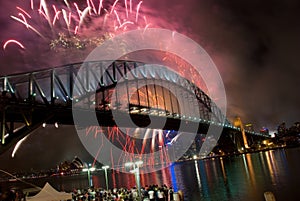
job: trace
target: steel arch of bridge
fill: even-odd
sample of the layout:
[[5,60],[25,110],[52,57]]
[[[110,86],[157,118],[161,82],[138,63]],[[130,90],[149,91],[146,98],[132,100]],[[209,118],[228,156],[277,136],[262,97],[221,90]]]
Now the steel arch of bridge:
[[[86,94],[104,91],[115,87],[122,80],[125,82],[132,78],[129,82],[136,82],[139,80],[146,80],[150,79],[159,80],[170,85],[174,85],[190,94],[195,96],[201,107],[199,109],[202,115],[201,117],[190,117],[183,114],[177,114],[171,113],[168,118],[190,121],[207,125],[211,123],[223,125],[225,119],[225,126],[232,127],[215,103],[199,88],[188,80],[162,66],[155,68],[150,68],[147,64],[131,61],[92,61],[94,62],[76,63],[50,69],[21,74],[11,75],[0,77],[0,86],[1,94],[0,98],[1,116],[1,144],[5,145],[13,140],[17,140],[33,131],[45,122],[53,123],[58,119],[65,124],[73,124],[72,117],[72,102],[76,102],[80,103],[85,97],[88,101],[84,103],[95,107],[99,115],[110,113],[104,108],[100,108],[96,107],[96,100],[90,100]],[[79,69],[84,73],[77,76]],[[102,124],[112,124],[107,121]],[[107,69],[107,64],[110,64]]]
[[[154,86],[162,83],[168,85],[167,89],[175,85],[180,89],[186,91],[190,96],[194,96],[200,104],[201,119],[207,121],[213,121],[217,123],[223,122],[225,118],[221,111],[211,99],[200,89],[197,86],[181,76],[165,67],[158,65],[149,65],[136,62],[118,61],[112,63],[110,67],[106,69],[105,63],[93,62],[85,63],[82,67],[83,75],[77,75],[77,84],[73,85],[77,95],[72,95],[75,101],[81,102],[82,97],[88,97],[89,92],[93,93],[97,90],[97,93],[102,92],[111,88],[115,88],[120,82],[125,84],[127,89],[131,82],[132,83],[136,84],[136,90],[139,90],[138,82],[145,81],[147,86],[147,80],[153,81]],[[93,100],[88,100],[90,105],[96,104]],[[178,97],[184,94],[177,94],[174,96]],[[138,103],[140,107],[146,106]],[[179,117],[185,118],[184,114]],[[76,96],[81,97],[76,100]],[[200,117],[189,117],[192,118],[200,118]]]

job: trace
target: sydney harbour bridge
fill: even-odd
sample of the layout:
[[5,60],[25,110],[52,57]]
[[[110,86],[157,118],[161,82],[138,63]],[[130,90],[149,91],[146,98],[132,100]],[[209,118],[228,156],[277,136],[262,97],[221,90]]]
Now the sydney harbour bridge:
[[[210,126],[222,128],[222,133],[218,143],[218,147],[225,148],[231,146],[232,149],[239,150],[249,147],[269,137],[262,134],[244,130],[239,126],[235,126],[229,122],[217,106],[206,93],[190,81],[173,71],[161,66],[150,65],[132,61],[112,61],[109,66],[105,67],[106,61],[92,61],[94,62],[76,63],[50,69],[0,77],[1,136],[0,153],[2,153],[21,139],[40,127],[45,123],[50,124],[57,124],[74,125],[73,113],[75,108],[90,108],[96,115],[98,125],[109,127],[119,126],[126,127],[149,127],[175,132],[180,129],[187,132],[196,127],[196,134],[205,137]],[[95,121],[89,121],[90,111],[80,110],[82,117],[87,119],[84,124],[79,126],[94,126]],[[165,120],[162,128],[155,128],[157,124],[151,124],[151,120],[159,122]],[[130,119],[134,124],[127,121],[116,122],[115,115],[122,119],[126,119],[129,115]],[[80,69],[81,75],[77,76]]]

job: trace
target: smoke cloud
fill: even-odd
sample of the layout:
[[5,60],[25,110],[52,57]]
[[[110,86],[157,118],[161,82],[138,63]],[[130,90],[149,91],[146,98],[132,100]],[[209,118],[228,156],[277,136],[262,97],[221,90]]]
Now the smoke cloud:
[[227,116],[232,120],[239,115],[244,123],[253,123],[256,129],[266,126],[271,130],[275,129],[278,124],[284,121],[290,125],[300,120],[300,111],[298,105],[300,98],[297,88],[300,83],[298,78],[300,74],[298,52],[300,45],[300,24],[299,19],[300,3],[292,0],[286,1],[266,1],[262,2],[257,0],[237,1],[202,1],[192,0],[182,1],[177,0],[173,1],[151,1],[152,11],[159,17],[157,25],[162,27],[171,28],[192,38],[205,48],[219,69],[226,88],[228,103],[228,111]]

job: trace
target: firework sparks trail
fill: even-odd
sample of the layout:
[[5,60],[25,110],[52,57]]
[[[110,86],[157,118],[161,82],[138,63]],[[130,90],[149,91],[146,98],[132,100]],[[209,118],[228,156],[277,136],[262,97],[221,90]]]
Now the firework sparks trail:
[[70,18],[68,18],[67,13],[67,11],[63,9],[62,11],[63,15],[63,17],[67,26],[68,32],[70,35]]
[[128,19],[128,11],[127,0],[124,0],[125,8],[126,12],[126,16]]
[[41,0],[40,2],[40,6],[39,11],[46,19],[47,20],[50,27],[52,28],[52,25],[49,12],[48,7],[45,1],[46,0]]
[[149,137],[150,133],[150,129],[147,129],[144,137],[141,151],[141,154],[145,153],[145,149],[147,141],[147,140]]
[[[94,167],[98,157],[102,149],[103,145],[103,137],[105,136],[101,135],[101,143],[99,147],[96,155],[93,162],[93,167]],[[97,130],[95,133],[96,134],[97,133],[98,134]]]
[[135,24],[133,22],[127,21],[125,22],[123,22],[120,26],[119,28],[122,28],[123,26],[127,27],[124,25],[129,24]]
[[88,7],[84,9],[82,13],[79,9],[78,11],[78,14],[80,17],[78,28],[79,29],[83,22],[83,21],[88,14],[90,10],[90,8]]
[[[90,133],[97,128],[93,127],[92,125],[91,127],[87,127],[85,130],[86,136],[90,135],[88,134]],[[94,137],[97,137],[98,132],[95,132],[95,133]],[[95,136],[95,135],[96,135],[97,136]]]
[[64,2],[69,9],[70,9],[70,8],[69,4],[67,0],[64,0]]
[[118,14],[116,10],[114,10],[114,12],[116,16],[118,22],[120,26],[122,25]]
[[52,6],[55,13],[54,20],[53,18],[52,24],[54,27],[56,20],[59,20],[59,15],[61,12],[62,11],[57,11],[56,7],[55,6],[54,4],[53,6]]
[[113,5],[111,9],[110,14],[115,10],[115,7],[118,2],[118,0],[116,0]]
[[30,25],[25,21],[17,17],[13,16],[11,16],[11,18],[23,24],[28,28],[35,32],[37,34],[42,38],[45,38],[42,34]]
[[34,7],[33,0],[31,0],[30,3],[30,7],[33,11]]
[[[88,0],[84,3],[79,4],[75,2],[71,2],[64,0],[63,3],[47,4],[46,0],[39,0],[38,3],[31,0],[28,5],[20,6],[15,6],[18,13],[17,15],[11,15],[11,18],[21,24],[25,25],[27,29],[32,31],[45,40],[51,48],[55,48],[59,44],[64,44],[64,41],[59,41],[60,39],[65,40],[60,37],[62,35],[67,34],[66,38],[70,38],[69,43],[72,43],[72,37],[85,42],[89,45],[94,44],[97,46],[101,38],[108,36],[112,37],[116,34],[121,33],[125,30],[139,28],[141,27],[146,28],[150,26],[146,20],[140,21],[138,24],[138,19],[140,15],[142,1],[137,2],[136,11],[133,11],[133,4],[132,0],[130,0],[128,7],[128,0],[121,1],[115,0],[112,5],[106,4],[104,0]],[[79,43],[73,42],[76,43],[70,46],[59,45],[65,48],[76,47],[78,50],[86,45],[75,46]],[[111,26],[116,22],[119,24],[117,25]],[[94,40],[95,42],[89,42],[89,40]],[[44,22],[49,25],[45,26]],[[94,39],[91,35],[95,35]]]
[[[103,8],[103,0],[100,0],[99,3],[98,9],[98,13],[97,13],[100,17],[101,13],[101,9]],[[128,17],[128,16],[127,15],[127,17]]]
[[19,141],[17,143],[15,146],[11,156],[12,156],[13,159],[17,151],[21,145],[28,137],[28,135],[26,136]]
[[132,13],[132,0],[130,0],[130,13]]
[[78,4],[74,2],[74,6],[76,9],[78,16],[81,17],[81,14],[82,12],[79,8]]
[[[140,157],[148,152],[149,155],[146,159],[145,164],[149,167],[154,167],[157,161],[154,157],[154,153],[158,150],[160,153],[160,161],[170,161],[169,156],[166,149],[164,149],[165,144],[164,137],[164,131],[157,129],[146,129],[141,132],[140,128],[132,129],[128,128],[123,131],[116,126],[112,127],[107,127],[103,128],[98,126],[93,126],[86,128],[85,135],[86,137],[93,136],[94,139],[99,139],[99,147],[96,155],[94,159],[94,163],[95,163],[100,153],[103,146],[104,138],[105,137],[114,144],[119,147],[123,151],[119,158],[115,158],[111,155],[111,162],[117,163],[113,165],[120,166],[125,162],[124,161],[136,161],[136,156]],[[140,133],[144,133],[143,139],[141,139],[141,144],[136,138]],[[130,137],[130,133],[135,133],[135,137]]]
[[[125,129],[115,126],[113,127],[105,127],[103,134],[108,140],[120,150],[122,150],[121,154],[117,154],[114,159],[114,163],[117,168],[123,166],[124,166],[124,161],[135,161],[140,158],[142,158],[145,165],[149,169],[157,167],[161,165],[162,167],[170,162],[175,156],[174,147],[181,143],[181,138],[179,138],[182,134],[170,130],[166,131],[161,129],[139,128],[125,128]],[[151,106],[154,110],[148,110],[154,114],[158,114],[160,110],[168,111],[164,98],[164,94],[165,92],[163,87],[158,85],[151,86],[161,82],[157,81],[152,83],[148,83],[147,87],[136,85],[138,86],[130,86],[123,89],[128,92],[123,94],[122,94],[120,90],[116,99],[114,99],[112,90],[109,90],[105,96],[100,98],[99,105],[110,103],[107,110],[114,108],[117,100],[128,100],[131,104],[135,105],[135,104],[147,107]],[[120,109],[124,109],[122,103]],[[97,150],[100,145],[97,144]],[[131,94],[129,98],[127,94]],[[99,109],[103,109],[102,105]],[[130,90],[133,93],[129,93]],[[95,134],[93,138],[96,138]],[[103,137],[101,139],[103,143]]]
[[111,160],[112,167],[114,167],[114,159],[112,151],[112,148],[110,152]]
[[140,7],[142,3],[142,2],[141,0],[137,6],[136,18],[135,22],[136,21],[137,24],[138,18]]
[[27,21],[25,17],[22,13],[17,14],[22,18],[25,23],[27,28],[29,28]]
[[8,44],[13,43],[17,44],[19,46],[23,49],[25,49],[25,48],[22,43],[16,40],[12,39],[11,39],[7,41],[6,41],[3,46],[4,51],[5,50]]
[[93,6],[88,6],[92,8],[91,10],[95,12],[93,13],[97,15],[98,14],[95,6],[92,0],[86,0],[89,2],[87,3]]
[[25,14],[28,18],[32,18],[25,10],[17,6],[16,8]]

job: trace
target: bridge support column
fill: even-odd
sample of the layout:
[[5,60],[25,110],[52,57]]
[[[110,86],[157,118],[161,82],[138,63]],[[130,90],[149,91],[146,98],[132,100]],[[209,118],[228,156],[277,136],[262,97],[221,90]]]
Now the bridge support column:
[[237,127],[239,127],[241,131],[244,145],[245,148],[248,149],[250,148],[248,144],[247,138],[244,128],[243,124],[240,118],[238,117],[237,116],[234,122],[234,126]]
[[242,135],[245,148],[248,149],[250,148],[248,144],[247,138],[245,132],[243,128],[240,129],[242,129],[241,133],[242,131]]

